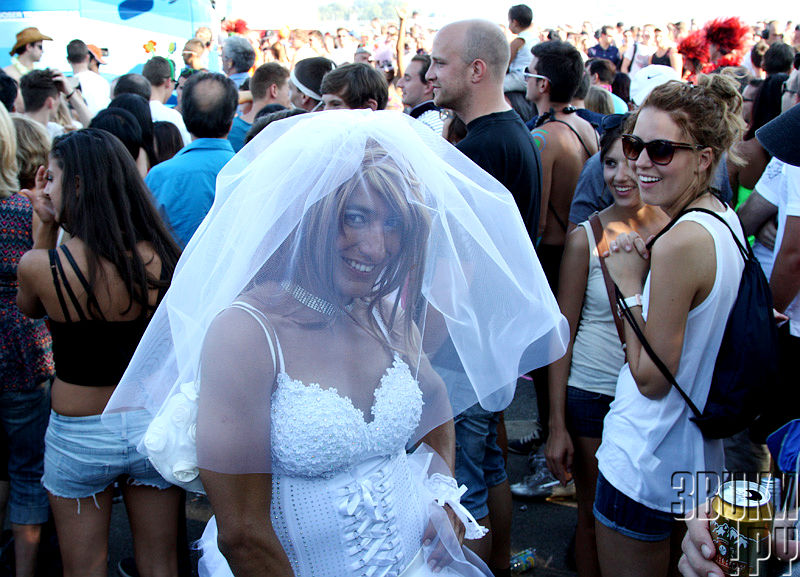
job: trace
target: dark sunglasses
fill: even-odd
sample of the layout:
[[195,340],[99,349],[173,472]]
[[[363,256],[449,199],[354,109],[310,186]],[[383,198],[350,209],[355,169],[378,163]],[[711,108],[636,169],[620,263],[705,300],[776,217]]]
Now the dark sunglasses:
[[626,134],[621,137],[624,156],[629,160],[637,161],[642,151],[646,150],[649,158],[654,164],[663,165],[668,165],[672,160],[676,149],[683,149],[699,151],[704,149],[705,147],[701,145],[682,143],[659,139],[645,143],[641,138],[630,134]]

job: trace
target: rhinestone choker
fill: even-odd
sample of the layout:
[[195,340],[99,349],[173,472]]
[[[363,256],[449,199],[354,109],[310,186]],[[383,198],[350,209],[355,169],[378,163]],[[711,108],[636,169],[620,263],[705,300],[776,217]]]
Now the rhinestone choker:
[[309,308],[327,316],[332,316],[343,309],[326,300],[311,293],[296,283],[287,280],[281,281],[281,287],[297,301]]

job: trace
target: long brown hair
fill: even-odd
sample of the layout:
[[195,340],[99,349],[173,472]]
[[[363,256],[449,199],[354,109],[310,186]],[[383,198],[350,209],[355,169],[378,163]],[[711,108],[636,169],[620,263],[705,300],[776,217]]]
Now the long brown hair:
[[[91,318],[104,318],[95,293],[101,258],[109,261],[125,283],[130,299],[124,315],[136,304],[141,306],[140,319],[149,316],[155,306],[151,305],[148,291],[155,288],[164,289],[169,285],[180,251],[151,200],[151,196],[131,157],[119,139],[104,130],[90,128],[69,133],[54,140],[50,156],[63,170],[62,185],[63,206],[60,223],[69,233],[83,241],[88,247],[88,267],[89,289],[87,297],[87,309]],[[148,273],[136,245],[142,241],[149,242],[161,261],[161,278],[155,278]]]

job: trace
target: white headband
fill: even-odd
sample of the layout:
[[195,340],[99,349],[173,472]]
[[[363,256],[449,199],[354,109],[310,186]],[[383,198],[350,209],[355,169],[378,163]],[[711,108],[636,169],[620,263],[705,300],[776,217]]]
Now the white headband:
[[314,99],[318,101],[322,101],[322,96],[309,88],[299,81],[293,68],[290,73],[290,79],[297,88],[303,93],[307,96]]

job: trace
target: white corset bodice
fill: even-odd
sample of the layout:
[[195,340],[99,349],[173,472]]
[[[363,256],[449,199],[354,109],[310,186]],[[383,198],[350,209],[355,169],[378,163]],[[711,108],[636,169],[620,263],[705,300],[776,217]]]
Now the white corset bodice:
[[393,455],[404,448],[417,427],[422,411],[422,394],[406,363],[396,356],[393,364],[387,369],[374,393],[374,402],[371,409],[372,420],[367,422],[362,411],[356,408],[349,398],[339,395],[335,388],[322,389],[318,384],[306,384],[290,378],[284,371],[278,375],[277,385],[272,397],[271,426],[272,461],[275,474],[305,477],[330,477],[372,457]]
[[284,549],[297,577],[397,577],[420,550],[425,522],[425,511],[415,484],[405,451],[401,450],[393,456],[372,457],[332,477],[297,477],[273,474],[271,509],[272,526]]
[[[401,577],[435,577],[427,563],[421,560],[421,542],[434,498],[449,494],[448,504],[458,509],[458,488],[430,489],[427,479],[431,459],[420,452],[407,456],[406,445],[419,425],[423,406],[423,395],[407,364],[397,354],[375,389],[370,422],[366,420],[363,412],[337,390],[293,379],[285,372],[280,343],[270,346],[276,360],[277,381],[271,399],[272,494],[270,512],[272,525],[297,577]],[[204,577],[232,577],[231,571],[218,549],[216,522],[212,517],[201,539],[202,556],[198,572]],[[462,558],[457,572],[455,561],[443,574],[485,577],[488,573]]]

